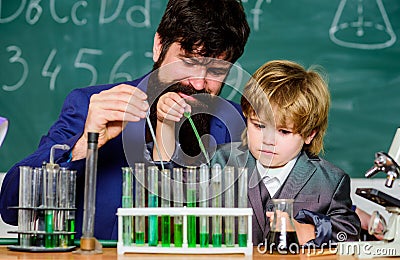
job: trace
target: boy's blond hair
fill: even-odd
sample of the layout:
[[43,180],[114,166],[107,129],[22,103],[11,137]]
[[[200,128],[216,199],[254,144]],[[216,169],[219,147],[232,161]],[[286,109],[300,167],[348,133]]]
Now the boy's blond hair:
[[[266,117],[277,125],[283,127],[293,123],[293,132],[300,134],[305,140],[315,129],[316,133],[312,141],[309,145],[304,145],[303,149],[313,155],[318,155],[323,149],[323,139],[327,129],[328,123],[328,117],[330,102],[330,96],[327,84],[321,74],[315,68],[306,70],[300,65],[294,62],[283,60],[274,60],[266,63],[255,72],[252,79],[246,85],[241,100],[241,104],[243,112],[246,118],[253,115]],[[275,114],[271,115],[273,106]]]

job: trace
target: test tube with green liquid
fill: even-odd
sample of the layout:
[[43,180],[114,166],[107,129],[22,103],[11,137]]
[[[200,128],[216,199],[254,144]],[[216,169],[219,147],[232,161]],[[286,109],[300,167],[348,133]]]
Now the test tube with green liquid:
[[[164,169],[161,173],[161,207],[168,208],[170,207],[170,200],[171,202],[170,195],[171,191],[170,187],[170,180],[171,178],[169,169]],[[161,228],[161,241],[162,247],[170,247],[171,237],[170,215],[162,215],[161,220],[162,223]]]
[[[224,186],[225,194],[225,207],[230,208],[234,208],[234,167],[230,166],[225,166],[224,173],[224,180],[225,188]],[[235,233],[234,216],[225,216],[225,245],[228,247],[233,247],[235,242]]]
[[[181,168],[174,168],[173,171],[173,179],[174,177],[173,186],[173,206],[176,207],[183,207],[183,169]],[[174,219],[174,243],[175,247],[182,247],[183,241],[183,216],[175,216]]]
[[[145,168],[144,163],[136,163],[135,166],[135,175],[136,179],[135,186],[135,207],[140,208],[144,208],[145,206]],[[136,217],[135,218],[135,241],[136,245],[144,245],[145,241],[145,216],[138,216]]]
[[[196,167],[192,167],[190,166],[188,167],[187,168],[187,181],[188,179],[187,188],[187,207],[196,207]],[[190,215],[186,217],[188,222],[187,225],[188,243],[188,247],[196,247],[196,216]]]
[[[207,165],[203,163],[200,167],[200,180],[199,201],[199,207],[204,207],[204,208],[208,207],[209,197],[209,169]],[[200,216],[200,247],[209,247],[209,225],[208,221],[209,217],[207,216]]]
[[[148,184],[149,188],[148,199],[148,207],[158,207],[158,168],[155,166],[149,166],[148,169]],[[148,245],[151,246],[157,246],[158,244],[158,216],[156,215],[150,215],[148,218]]]
[[57,181],[59,168],[58,165],[51,164],[47,164],[44,177],[44,194],[45,208],[50,208],[45,211],[45,233],[46,231],[45,240],[45,248],[54,248],[56,245],[56,236],[50,233],[54,232],[55,223],[54,225],[54,211],[57,195]]
[[69,233],[68,240],[68,246],[74,246],[75,234],[75,215],[76,187],[76,175],[77,171],[75,170],[69,170],[68,175],[67,183],[68,189],[68,202],[67,206],[69,209],[67,212],[67,229]]
[[[43,168],[39,167],[33,169],[32,176],[31,202],[31,206],[37,209],[38,207],[42,206],[41,194],[43,193],[43,187],[42,189],[43,181]],[[43,231],[44,230],[39,230],[40,223],[40,214],[43,213],[38,210],[34,210],[30,213],[32,213],[31,220],[31,230],[35,232],[39,231]],[[43,235],[41,234],[34,234],[31,238],[31,245],[34,246],[39,246],[44,247],[43,241]]]
[[[58,204],[59,210],[56,211],[57,218],[56,219],[57,221],[55,227],[57,231],[63,232],[67,232],[67,224],[66,217],[67,213],[66,209],[68,205],[68,179],[69,171],[66,167],[61,167],[59,171],[58,178],[57,186],[58,194]],[[59,235],[59,242],[58,240],[59,247],[65,248],[68,247],[68,235],[63,233]]]
[[[238,207],[241,208],[247,208],[248,206],[248,175],[247,168],[241,167],[239,167],[238,170],[239,177],[238,178]],[[238,221],[238,241],[239,247],[247,247],[248,229],[247,216],[239,216]]]
[[[222,186],[221,188],[222,172],[221,167],[219,164],[215,164],[212,168],[212,177],[211,181],[212,197],[212,207],[215,208],[221,208],[222,206],[222,196],[221,198]],[[213,216],[212,219],[212,241],[213,247],[221,247],[222,245],[222,217],[220,216]]]
[[[122,208],[132,208],[133,206],[133,202],[132,198],[133,194],[132,183],[133,172],[132,168],[128,167],[122,167]],[[124,216],[123,219],[123,228],[122,232],[123,244],[124,246],[128,246],[132,245],[133,236],[132,221],[133,220],[132,216]]]

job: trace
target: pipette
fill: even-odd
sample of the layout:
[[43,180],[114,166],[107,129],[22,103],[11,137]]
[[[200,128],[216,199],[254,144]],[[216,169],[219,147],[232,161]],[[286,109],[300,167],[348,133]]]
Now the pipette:
[[[135,166],[135,175],[136,179],[135,186],[135,207],[140,208],[144,208],[145,206],[145,187],[144,189],[145,181],[145,172],[144,163],[136,163]],[[135,218],[135,241],[136,245],[144,245],[145,235],[145,216],[138,216],[136,217]]]
[[153,127],[150,120],[150,108],[147,112],[146,116],[146,120],[152,137],[154,145],[156,149],[157,154],[158,154],[161,165],[162,170],[164,170],[164,165],[161,154],[156,138]]
[[[173,188],[174,192],[173,193],[174,207],[183,207],[183,169],[181,168],[174,168],[173,171],[174,182]],[[182,247],[183,241],[183,216],[175,216],[174,219],[174,243],[175,247]]]
[[199,144],[201,150],[206,160],[206,163],[209,164],[210,160],[207,151],[206,151],[202,141],[195,125],[191,117],[191,113],[186,111],[185,113],[184,111],[184,116],[188,119],[191,126],[195,134],[197,140]]
[[[205,164],[201,164],[200,169],[200,180],[199,201],[199,207],[208,207],[209,191],[208,193],[209,181],[209,169],[207,165]],[[208,247],[209,245],[209,229],[208,216],[200,216],[200,247]]]
[[[225,207],[228,208],[234,208],[234,167],[230,166],[225,166],[224,172],[225,188],[224,186],[225,194]],[[225,216],[225,245],[228,247],[233,247],[234,245],[235,230],[234,221],[234,217],[232,216]]]
[[[212,207],[215,208],[221,208],[222,206],[222,199],[221,194],[222,190],[221,186],[222,174],[221,166],[219,164],[215,164],[212,168],[212,177],[211,181],[212,195]],[[213,216],[212,219],[212,241],[213,247],[221,247],[222,245],[222,217],[220,216]]]
[[[238,207],[241,208],[247,208],[248,206],[248,175],[247,168],[241,167],[239,167],[238,170],[239,174],[238,183]],[[248,229],[247,220],[247,216],[239,216],[238,223],[238,241],[239,247],[246,247],[247,245],[247,237]]]

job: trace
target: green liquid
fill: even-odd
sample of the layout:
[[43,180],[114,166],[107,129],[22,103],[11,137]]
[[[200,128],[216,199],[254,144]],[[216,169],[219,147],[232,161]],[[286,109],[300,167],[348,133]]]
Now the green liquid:
[[143,232],[136,232],[135,235],[135,241],[136,245],[144,245],[145,239],[145,233]]
[[212,237],[213,248],[214,247],[221,247],[222,245],[222,234],[218,233],[217,234],[213,234]]
[[[75,219],[68,219],[67,222],[67,228],[68,232],[75,232]],[[68,246],[74,246],[74,244],[75,234],[72,234],[68,235]]]
[[161,234],[162,237],[161,238],[162,247],[170,247],[170,239],[171,235],[170,230],[170,216],[162,216],[161,219],[162,219]]
[[189,216],[187,217],[188,223],[188,246],[191,247],[196,247],[196,217],[194,216]]
[[[149,246],[157,246],[158,244],[158,216],[154,215],[148,217],[149,224],[148,227],[148,242]],[[151,207],[158,207],[158,198],[157,196],[153,194],[149,194],[148,199],[148,206]]]
[[122,196],[122,207],[125,208],[131,208],[133,204],[132,200],[132,196]]
[[132,231],[133,233],[132,226],[132,217],[130,216],[124,216],[123,219],[123,244],[128,246],[132,244]]
[[158,216],[151,215],[153,216],[149,216],[148,237],[148,242],[149,246],[157,246],[158,244]]
[[[54,232],[53,213],[52,211],[46,211],[45,216],[45,232],[48,233],[52,233]],[[54,243],[53,235],[45,235],[45,247],[48,248],[52,248],[55,246]]]
[[183,241],[183,224],[174,224],[174,243],[175,247],[182,247]]
[[200,233],[200,247],[209,247],[209,233]]
[[247,234],[238,234],[238,241],[239,247],[247,247]]
[[228,247],[233,247],[234,245],[234,236],[232,232],[225,232],[225,245]]
[[[187,223],[188,231],[188,246],[191,247],[196,247],[196,216],[189,215],[188,217],[187,215],[188,225]],[[196,207],[196,190],[194,189],[188,189],[187,192],[187,198],[188,202],[187,203],[187,207]]]

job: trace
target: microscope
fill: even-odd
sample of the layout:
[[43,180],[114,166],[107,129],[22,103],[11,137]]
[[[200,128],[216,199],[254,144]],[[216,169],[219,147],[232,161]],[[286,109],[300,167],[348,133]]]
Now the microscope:
[[[383,240],[379,241],[347,242],[338,242],[337,253],[339,255],[353,255],[359,258],[367,258],[396,256],[400,256],[400,200],[397,199],[385,193],[373,188],[358,188],[355,193],[384,207],[391,214],[387,228],[384,219],[380,217],[378,212],[374,213],[369,224],[369,231],[372,235],[377,226],[380,222],[385,229],[381,232],[384,236]],[[388,153],[382,152],[377,152],[375,155],[374,166],[365,173],[365,178],[370,178],[380,172],[384,172],[387,176],[385,184],[386,187],[392,188],[395,179],[399,177],[400,173],[400,169],[399,165],[400,161],[400,128],[398,128]]]

